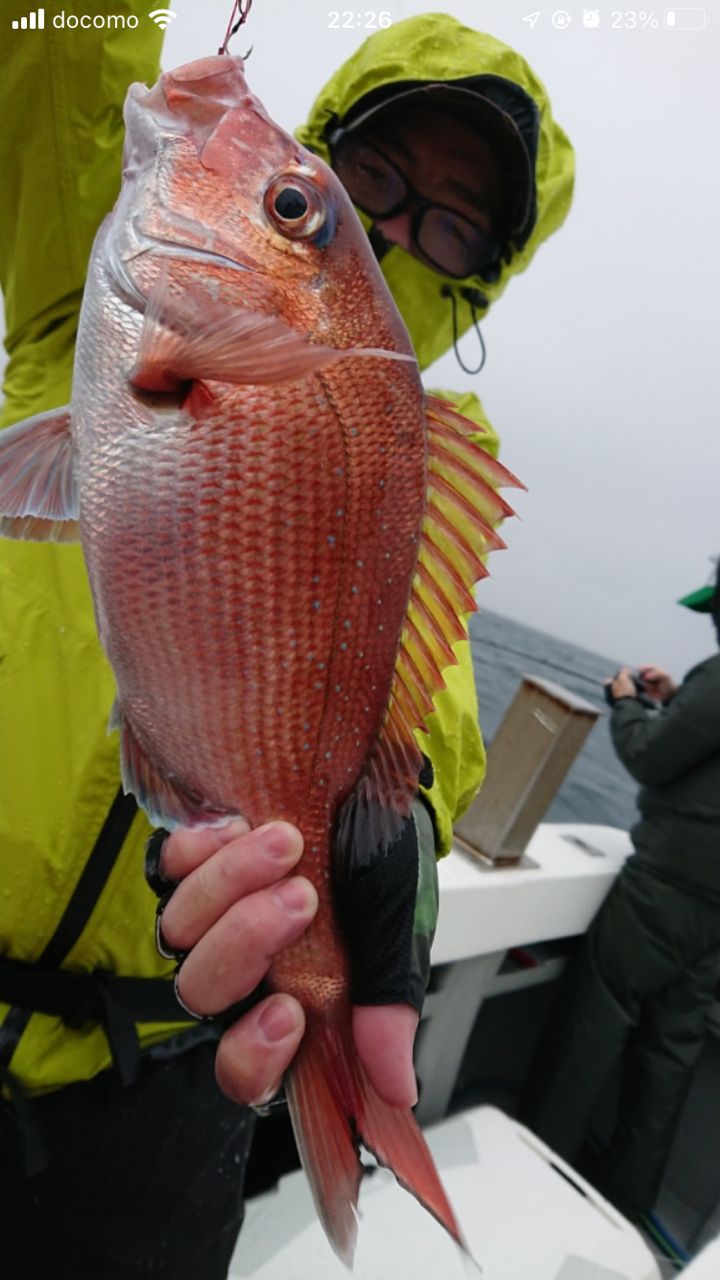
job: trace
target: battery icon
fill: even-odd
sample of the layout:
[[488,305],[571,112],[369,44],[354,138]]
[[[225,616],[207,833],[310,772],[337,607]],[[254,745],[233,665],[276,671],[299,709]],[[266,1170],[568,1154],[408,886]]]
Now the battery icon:
[[699,30],[704,29],[707,19],[706,11],[701,7],[668,9],[664,11],[664,26],[669,29],[690,30]]

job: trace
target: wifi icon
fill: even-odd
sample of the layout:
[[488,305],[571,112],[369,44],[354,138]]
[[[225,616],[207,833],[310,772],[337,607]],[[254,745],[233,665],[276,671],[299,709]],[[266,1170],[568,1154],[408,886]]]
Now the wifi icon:
[[157,9],[148,15],[161,30],[165,30],[172,21],[178,16],[176,12],[171,9]]

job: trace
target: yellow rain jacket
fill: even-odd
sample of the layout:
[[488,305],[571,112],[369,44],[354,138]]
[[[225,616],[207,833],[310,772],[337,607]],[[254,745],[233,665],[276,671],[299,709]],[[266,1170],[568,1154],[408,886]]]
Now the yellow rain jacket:
[[[117,1052],[131,1040],[146,1046],[175,1032],[162,1001],[148,1000],[147,1020],[134,1027],[122,1008],[132,982],[113,1000],[113,977],[168,979],[171,966],[156,953],[154,938],[155,901],[143,878],[144,845],[150,826],[119,793],[118,738],[105,732],[113,696],[113,678],[98,644],[80,548],[0,540],[0,983],[14,981],[21,993],[25,966],[93,975],[93,998],[110,1008],[109,1031]],[[0,138],[0,278],[6,313],[8,363],[0,427],[69,401],[73,353],[86,266],[95,232],[117,196],[123,135],[122,105],[129,82],[156,80],[161,39],[139,0],[117,0],[113,12],[140,19],[139,29],[34,32],[0,46],[0,69],[8,111]],[[529,91],[539,106],[541,122],[537,167],[538,220],[530,240],[493,285],[477,282],[489,300],[498,295],[511,271],[523,269],[540,241],[560,224],[570,203],[573,155],[563,133],[552,123],[545,92],[523,60],[504,46],[443,16],[424,16],[380,32],[346,63],[323,92],[299,137],[323,154],[323,127],[329,112],[341,116],[361,95],[391,80],[461,79],[481,71],[510,77]],[[111,1063],[107,1030],[80,1008],[70,1027],[54,1012],[29,1014],[18,997],[0,1005],[0,1081],[6,1068],[33,1093],[91,1077]],[[452,820],[468,805],[485,768],[469,656],[464,644],[424,746],[435,765],[437,782],[431,794],[443,848],[449,845]],[[395,247],[381,264],[425,367],[452,344],[452,321],[442,279]],[[452,58],[439,64],[432,24],[453,25]],[[479,401],[463,395],[459,408],[484,423]],[[459,301],[459,332],[470,324],[469,307]],[[84,5],[67,0],[65,12],[84,12]],[[138,984],[166,992],[170,983]],[[2,962],[14,968],[3,979]]]

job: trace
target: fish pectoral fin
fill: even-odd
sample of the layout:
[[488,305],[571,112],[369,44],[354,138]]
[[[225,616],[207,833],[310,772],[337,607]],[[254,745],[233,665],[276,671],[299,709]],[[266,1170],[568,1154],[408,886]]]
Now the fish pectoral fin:
[[204,801],[179,779],[164,772],[150,757],[140,742],[123,711],[117,698],[111,711],[108,732],[118,729],[120,734],[120,760],[122,781],[125,794],[132,794],[147,814],[153,824],[170,829],[177,827],[209,826],[226,820],[231,816],[239,816],[213,807]]
[[0,432],[0,534],[8,538],[38,541],[78,541],[78,502],[73,467],[71,432],[71,409],[65,407],[33,416]]
[[300,378],[354,352],[314,344],[276,316],[237,307],[209,297],[198,289],[188,290],[180,297],[170,292],[167,276],[163,276],[150,293],[136,364],[128,377],[132,385],[144,391],[174,392],[193,380],[207,380],[241,384],[273,384]]
[[358,1143],[362,1143],[440,1223],[465,1252],[466,1246],[426,1142],[411,1110],[389,1105],[378,1096],[357,1057],[349,1026],[321,1020],[309,1012],[304,1037],[286,1078],[286,1089],[292,1122],[302,1163],[309,1181],[319,1216],[333,1249],[349,1268],[352,1264],[357,1228],[356,1207],[362,1170],[358,1157]]

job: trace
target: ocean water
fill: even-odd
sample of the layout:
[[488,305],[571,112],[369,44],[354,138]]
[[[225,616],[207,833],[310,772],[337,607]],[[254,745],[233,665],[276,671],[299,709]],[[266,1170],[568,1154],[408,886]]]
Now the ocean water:
[[[502,616],[484,610],[471,618],[470,635],[482,730],[486,743],[490,742],[524,675],[537,676],[551,681],[607,712],[603,694],[603,681],[619,667],[618,661],[591,652]],[[637,785],[615,756],[608,729],[608,716],[604,714],[595,725],[545,816],[548,821],[575,821],[603,824],[628,829],[637,818],[636,801]]]

